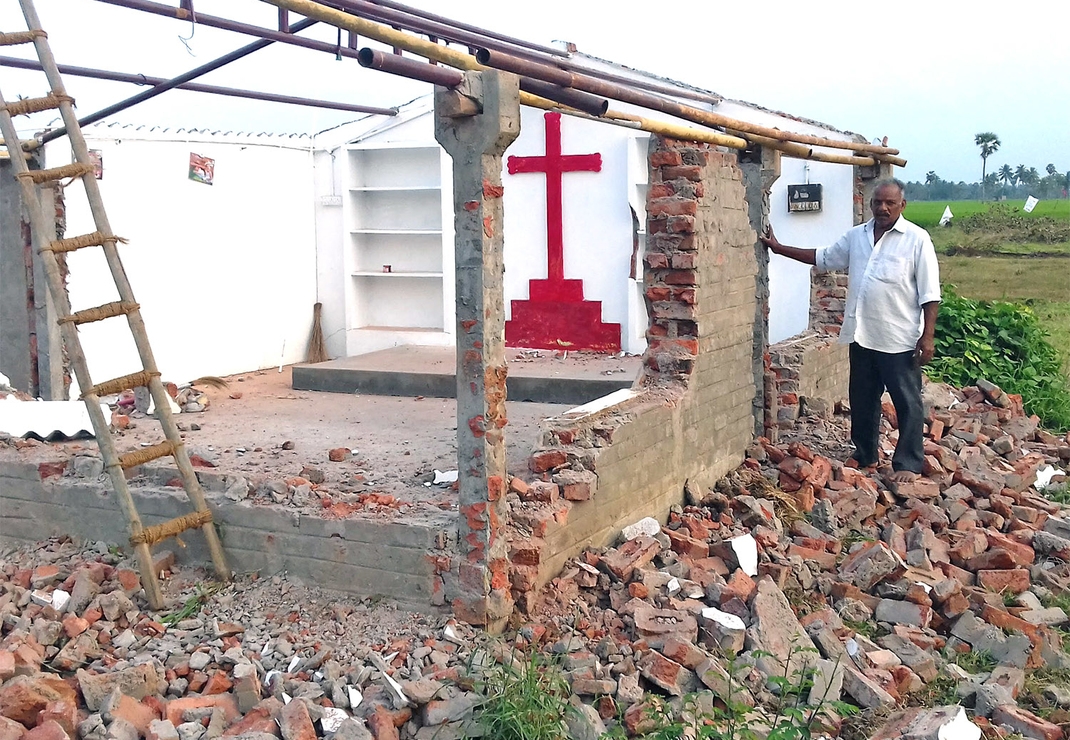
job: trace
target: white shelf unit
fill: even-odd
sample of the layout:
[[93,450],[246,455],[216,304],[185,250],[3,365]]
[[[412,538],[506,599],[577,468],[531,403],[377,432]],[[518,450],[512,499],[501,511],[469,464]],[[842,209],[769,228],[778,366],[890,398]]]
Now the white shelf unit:
[[453,216],[450,160],[438,146],[366,143],[347,148],[347,191],[343,207],[346,232],[347,310],[347,344],[351,355],[400,344],[445,344],[450,342],[454,295],[453,274]]
[[638,247],[635,254],[636,266],[636,277],[629,287],[627,325],[624,329],[623,343],[625,351],[639,354],[646,349],[646,334],[649,320],[645,305],[644,264],[647,242],[647,215],[646,204],[649,187],[649,173],[648,158],[649,136],[637,136],[628,142],[628,171],[629,185],[628,194],[629,204],[634,211],[638,220]]

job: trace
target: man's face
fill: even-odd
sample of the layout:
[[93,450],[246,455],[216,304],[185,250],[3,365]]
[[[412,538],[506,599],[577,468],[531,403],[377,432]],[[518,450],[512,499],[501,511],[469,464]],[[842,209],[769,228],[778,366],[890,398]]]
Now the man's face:
[[905,208],[906,202],[898,188],[891,185],[883,185],[876,190],[871,200],[871,209],[877,226],[882,229],[887,230],[896,223]]

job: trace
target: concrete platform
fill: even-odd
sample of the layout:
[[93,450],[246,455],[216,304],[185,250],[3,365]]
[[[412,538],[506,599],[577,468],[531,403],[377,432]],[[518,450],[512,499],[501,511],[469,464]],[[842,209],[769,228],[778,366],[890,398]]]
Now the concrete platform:
[[[367,354],[310,365],[298,365],[293,368],[293,389],[369,395],[455,398],[455,350],[451,347],[426,347],[402,346]],[[641,367],[641,357],[582,353],[570,353],[560,356],[553,352],[509,349],[507,355],[509,362],[507,396],[510,401],[579,405],[586,403],[623,388],[630,388]]]

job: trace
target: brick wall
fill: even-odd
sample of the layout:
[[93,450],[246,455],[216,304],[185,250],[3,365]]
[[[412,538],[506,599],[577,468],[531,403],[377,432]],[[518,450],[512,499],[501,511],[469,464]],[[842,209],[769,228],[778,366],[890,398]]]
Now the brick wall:
[[836,337],[818,332],[808,331],[770,347],[771,368],[775,379],[777,422],[779,428],[791,428],[800,415],[809,413],[824,416],[832,412],[836,402],[848,396],[849,367],[847,346],[839,344]]
[[[434,602],[434,573],[457,529],[450,515],[418,525],[404,520],[329,519],[289,507],[230,501],[223,494],[229,482],[225,475],[199,470],[221,538],[229,567],[242,574],[256,571],[265,576],[284,571],[309,583],[361,596],[380,594],[392,597],[411,609],[430,611]],[[73,460],[56,458],[55,462],[36,464],[0,459],[0,547],[27,545],[54,536],[71,536],[82,540],[124,544],[128,537],[125,521],[109,483],[99,483],[95,469],[91,477],[78,477]],[[144,525],[151,526],[188,512],[191,507],[182,490],[165,485],[178,474],[175,468],[144,466],[130,488]],[[183,533],[184,548],[169,540],[155,549],[174,551],[179,561],[197,564],[210,564],[206,543],[198,530]]]
[[633,389],[544,422],[541,440],[530,461],[532,472],[543,480],[511,514],[514,526],[512,550],[514,597],[521,606],[572,557],[585,548],[602,546],[614,540],[622,527],[648,515],[664,519],[672,505],[683,502],[685,482],[700,491],[738,465],[752,437],[755,386],[752,357],[756,303],[755,235],[747,212],[742,173],[735,154],[692,143],[677,142],[655,137],[651,143],[648,201],[648,253],[644,261],[650,323],[643,370]]

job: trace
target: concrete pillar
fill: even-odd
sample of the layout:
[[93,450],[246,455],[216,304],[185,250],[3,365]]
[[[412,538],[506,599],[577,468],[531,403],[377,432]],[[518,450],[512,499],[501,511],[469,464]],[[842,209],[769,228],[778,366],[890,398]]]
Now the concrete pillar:
[[[22,204],[21,187],[14,177],[10,160],[0,160],[0,371],[7,375],[15,388],[47,400],[58,400],[64,398],[62,346],[41,261],[32,248],[29,218]],[[42,190],[39,195],[43,207],[54,212],[54,201],[50,190]],[[36,169],[42,165],[36,154],[29,167]]]
[[869,205],[875,189],[878,182],[894,177],[894,165],[887,163],[879,163],[878,165],[863,167],[856,167],[856,172],[862,183],[862,216],[859,224],[867,221],[870,217]]
[[[757,265],[756,284],[756,297],[752,351],[752,363],[755,391],[753,403],[754,433],[757,437],[775,432],[776,426],[775,399],[767,399],[768,348],[769,344],[768,320],[770,299],[769,284],[769,257],[767,249],[759,240],[755,242],[755,253]],[[742,171],[750,225],[759,236],[769,227],[770,197],[771,187],[780,176],[781,166],[781,153],[777,150],[756,146],[741,153],[739,160]]]
[[465,74],[464,82],[456,89],[435,88],[435,138],[452,157],[455,229],[457,385],[457,444],[459,479],[459,554],[445,592],[458,618],[500,632],[512,612],[507,545],[504,535],[507,480],[504,442],[506,382],[504,331],[503,189],[501,185],[502,154],[520,132],[519,89],[517,76],[495,71]]

